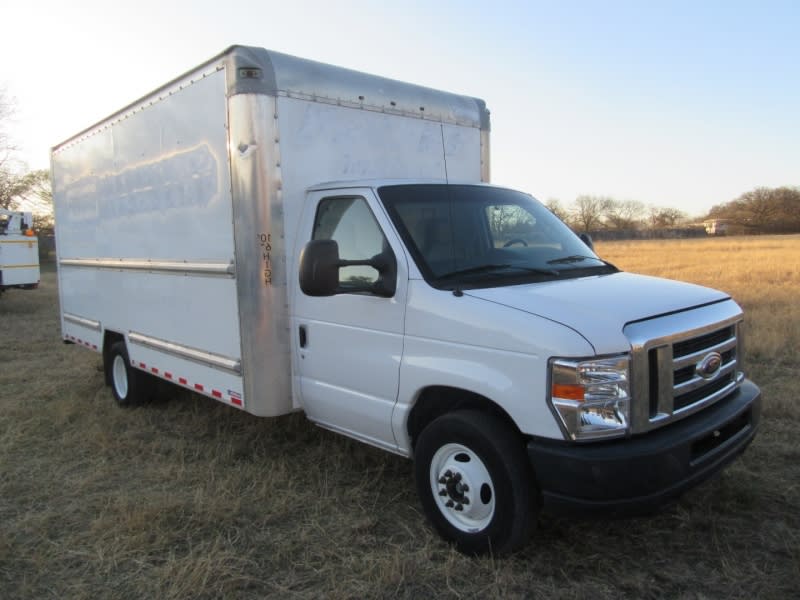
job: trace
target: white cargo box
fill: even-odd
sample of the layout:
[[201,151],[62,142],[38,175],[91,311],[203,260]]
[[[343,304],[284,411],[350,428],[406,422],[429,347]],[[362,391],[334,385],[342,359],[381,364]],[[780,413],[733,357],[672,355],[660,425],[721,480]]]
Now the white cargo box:
[[101,352],[110,340],[125,339],[133,366],[261,416],[280,415],[298,407],[292,389],[286,273],[296,273],[296,257],[290,256],[306,189],[321,182],[370,178],[489,180],[489,118],[483,101],[249,47],[235,46],[52,149],[52,165],[63,338]]

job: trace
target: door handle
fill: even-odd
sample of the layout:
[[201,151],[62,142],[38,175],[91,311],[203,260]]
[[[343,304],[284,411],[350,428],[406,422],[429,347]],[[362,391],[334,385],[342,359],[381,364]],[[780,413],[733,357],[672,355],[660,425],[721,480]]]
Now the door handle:
[[307,333],[305,325],[299,325],[299,344],[301,348],[305,348],[307,344]]

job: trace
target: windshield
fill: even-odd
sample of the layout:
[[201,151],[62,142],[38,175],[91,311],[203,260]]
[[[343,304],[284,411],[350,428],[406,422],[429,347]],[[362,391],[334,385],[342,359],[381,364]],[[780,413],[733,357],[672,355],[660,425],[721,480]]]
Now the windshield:
[[540,203],[529,195],[507,189],[476,185],[415,184],[386,186],[379,188],[379,196],[427,282],[439,288],[466,287],[486,287],[614,272],[615,268],[600,259],[562,222]]

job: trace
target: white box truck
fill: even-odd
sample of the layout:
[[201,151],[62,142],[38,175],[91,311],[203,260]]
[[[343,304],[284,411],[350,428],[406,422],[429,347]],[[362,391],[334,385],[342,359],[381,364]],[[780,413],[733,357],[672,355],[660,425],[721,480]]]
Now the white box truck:
[[38,247],[38,240],[32,228],[33,216],[31,212],[0,209],[0,293],[8,289],[16,288],[23,289],[36,289],[40,282],[40,271]]
[[52,165],[63,339],[103,354],[106,378],[119,405],[145,400],[154,376],[262,417],[301,410],[318,425],[415,460],[419,499],[435,530],[465,553],[508,552],[525,543],[538,510],[648,508],[673,498],[732,461],[754,437],[759,420],[760,392],[742,373],[742,311],[726,293],[688,284],[625,273],[604,260],[530,195],[489,184],[489,114],[483,101],[253,48],[235,46],[52,149]]

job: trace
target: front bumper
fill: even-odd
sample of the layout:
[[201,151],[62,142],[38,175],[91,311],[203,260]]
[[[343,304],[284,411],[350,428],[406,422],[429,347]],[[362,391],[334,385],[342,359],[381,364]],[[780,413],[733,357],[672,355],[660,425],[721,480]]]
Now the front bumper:
[[581,445],[540,439],[530,439],[527,448],[545,508],[560,512],[602,510],[623,511],[650,510],[675,498],[683,492],[715,474],[736,458],[754,438],[759,422],[761,400],[759,387],[746,379],[735,392],[711,407],[683,420],[637,437],[615,441]]

